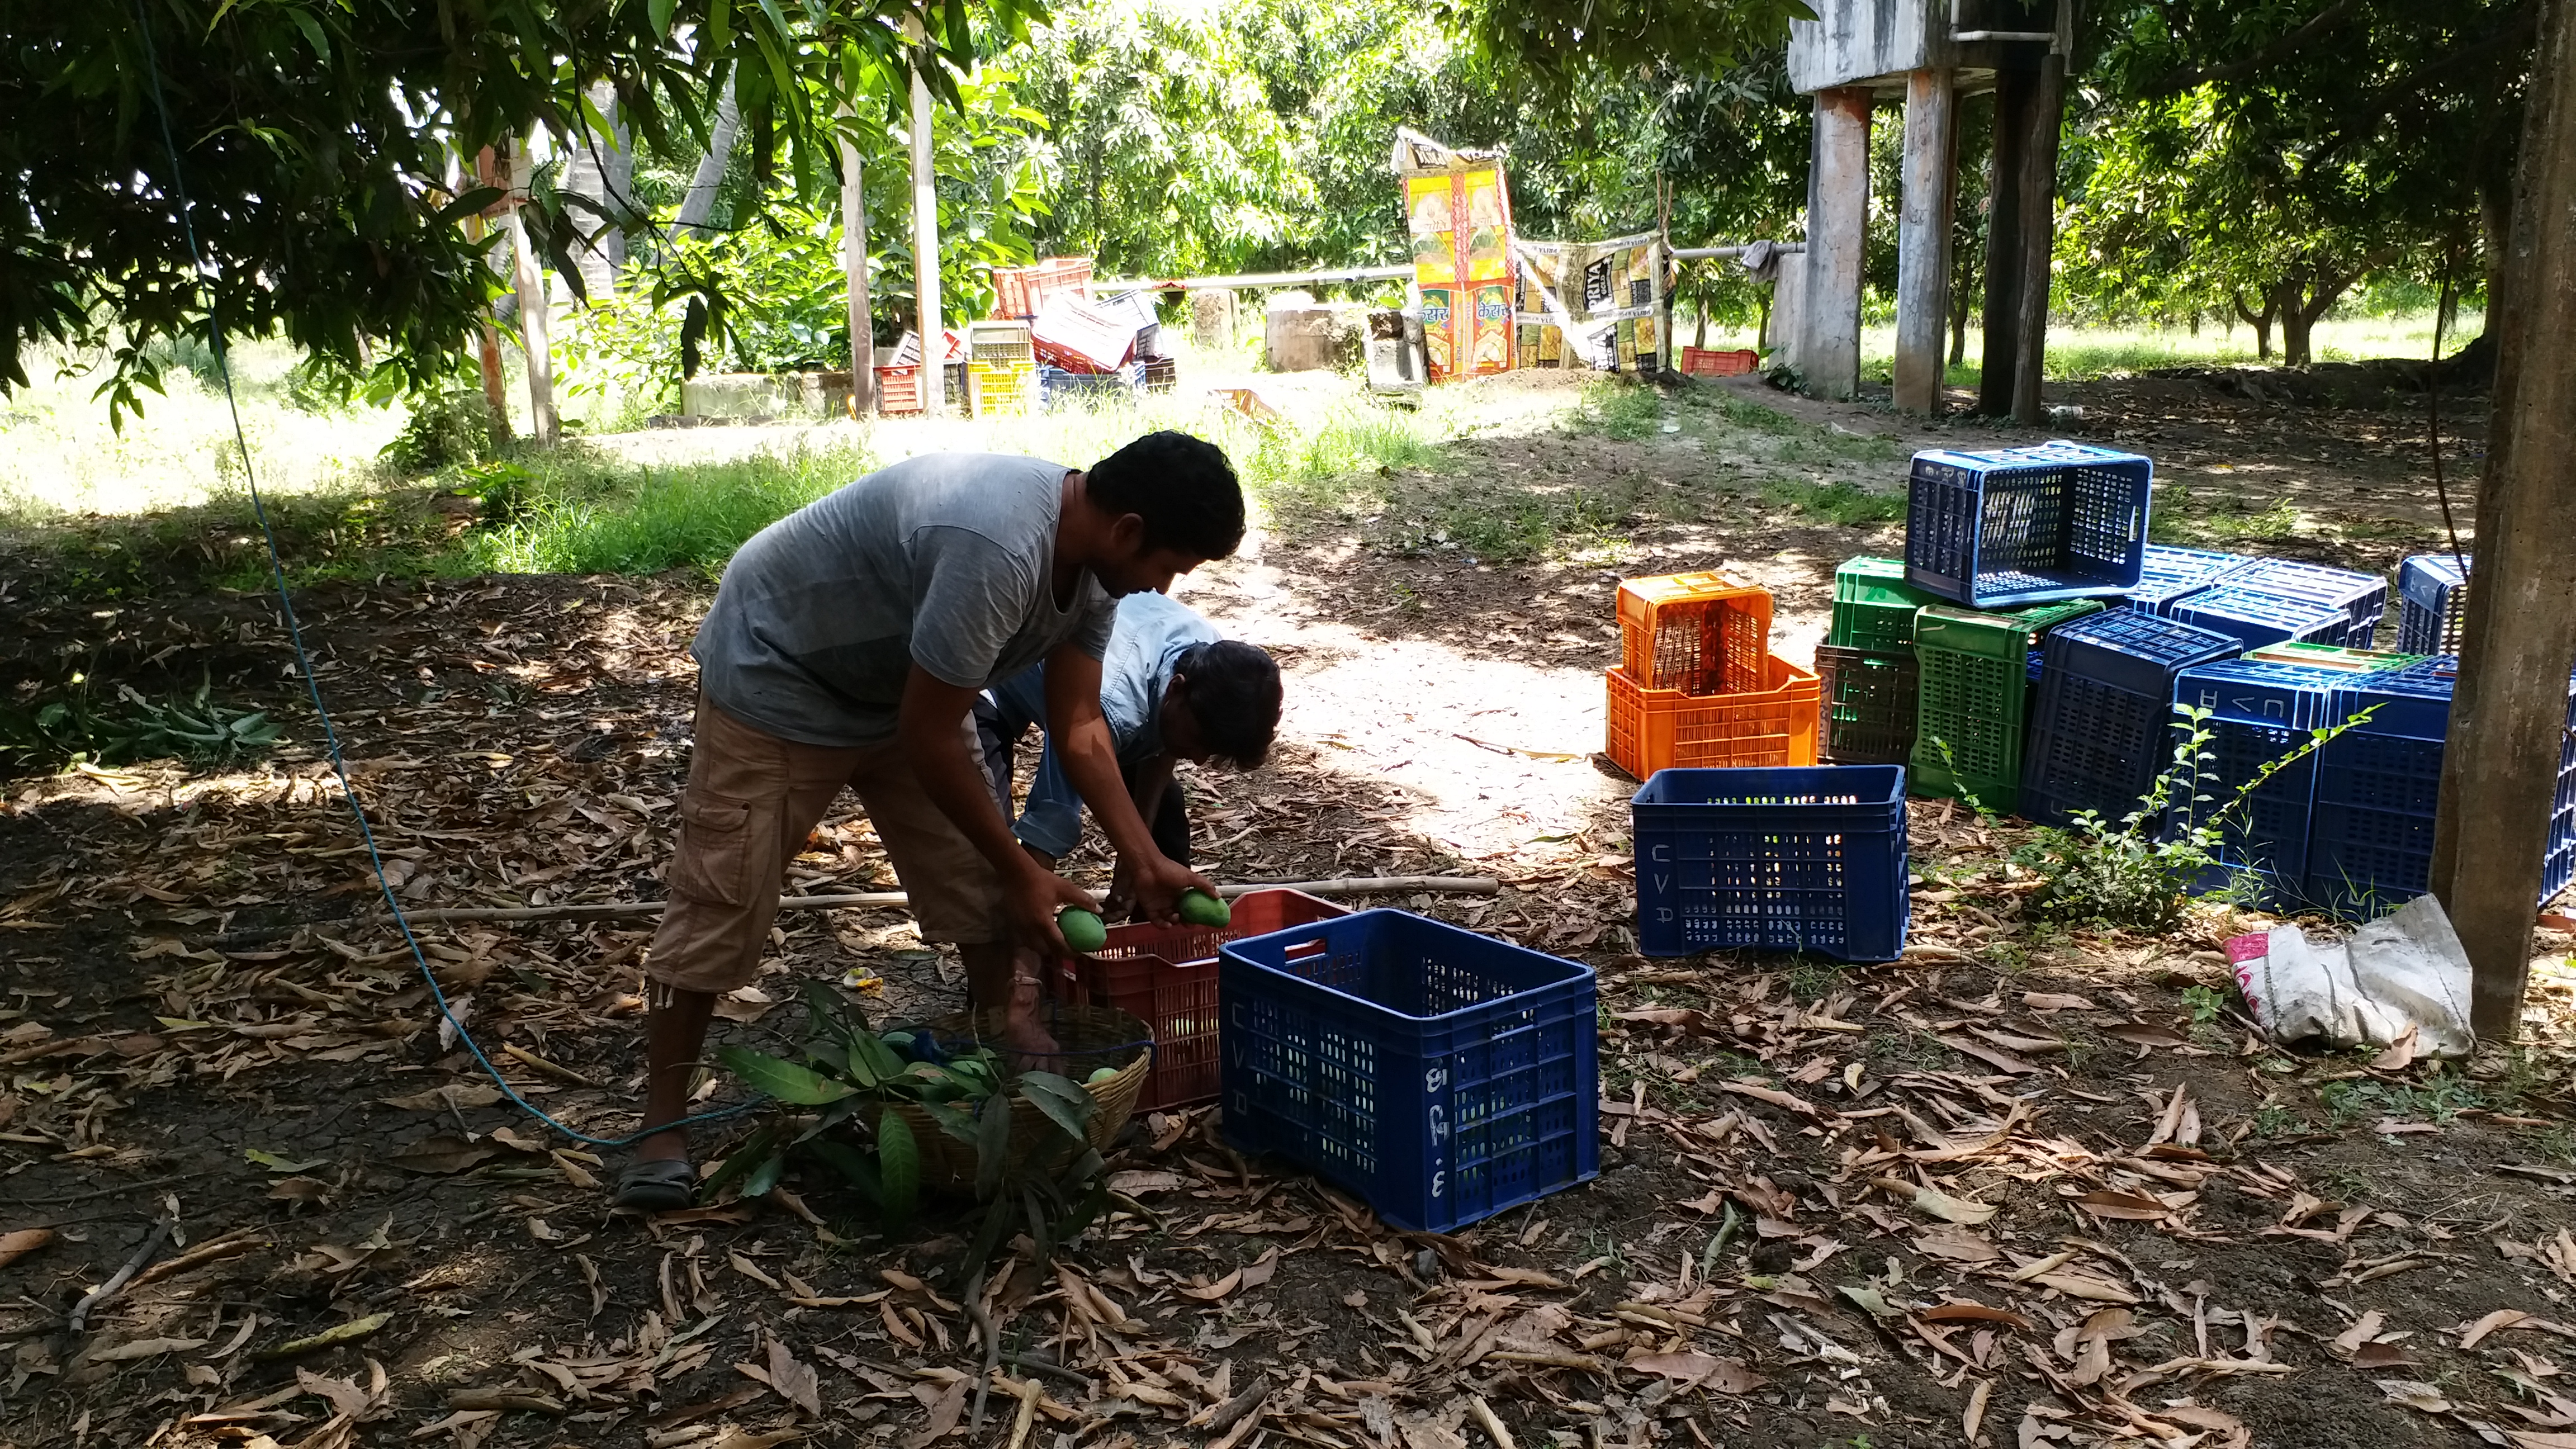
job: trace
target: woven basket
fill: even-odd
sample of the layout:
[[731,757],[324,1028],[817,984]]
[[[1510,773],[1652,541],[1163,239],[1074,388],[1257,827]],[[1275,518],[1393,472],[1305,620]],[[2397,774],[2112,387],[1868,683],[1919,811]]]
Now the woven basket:
[[[1087,1087],[1097,1104],[1087,1135],[1090,1146],[1104,1149],[1130,1121],[1151,1069],[1150,1030],[1134,1016],[1111,1008],[1063,1003],[1053,1005],[1044,1024],[1059,1043],[1064,1055],[1044,1067],[1079,1083],[1100,1066],[1117,1066],[1117,1075]],[[927,1190],[972,1194],[977,1170],[975,1147],[950,1136],[917,1103],[889,1103],[910,1127],[919,1150],[921,1186]],[[999,1040],[1004,1017],[998,1008],[975,1013],[958,1013],[920,1023],[945,1043]],[[1013,1147],[1060,1135],[1049,1118],[1016,1094],[1011,1100]],[[1047,1167],[1060,1167],[1073,1154],[1064,1151]]]

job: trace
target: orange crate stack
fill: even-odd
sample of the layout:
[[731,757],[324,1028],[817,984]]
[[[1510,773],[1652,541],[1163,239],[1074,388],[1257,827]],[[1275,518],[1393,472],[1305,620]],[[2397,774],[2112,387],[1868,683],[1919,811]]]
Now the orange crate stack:
[[1765,655],[1763,689],[1697,696],[1641,685],[1621,668],[1605,671],[1607,695],[1606,751],[1612,762],[1642,782],[1660,769],[1680,767],[1775,767],[1816,765],[1821,688],[1817,674],[1775,655]]
[[1687,374],[1697,376],[1720,376],[1746,374],[1756,370],[1759,356],[1753,349],[1715,350],[1686,346],[1682,350],[1682,370]]
[[1623,667],[1635,683],[1694,696],[1763,690],[1774,604],[1767,590],[1716,572],[1700,572],[1623,581],[1617,593],[1617,613],[1621,631]]
[[921,368],[917,365],[881,366],[876,368],[879,413],[890,416],[916,415],[924,411],[920,378]]

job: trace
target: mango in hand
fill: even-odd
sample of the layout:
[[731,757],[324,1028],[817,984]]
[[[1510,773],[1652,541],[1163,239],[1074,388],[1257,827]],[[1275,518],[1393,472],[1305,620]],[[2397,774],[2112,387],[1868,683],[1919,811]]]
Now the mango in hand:
[[1067,907],[1058,913],[1057,924],[1067,946],[1077,953],[1092,953],[1104,948],[1107,943],[1106,930],[1101,918],[1092,911],[1076,907]]
[[1182,893],[1177,904],[1178,912],[1183,922],[1202,927],[1222,927],[1230,924],[1230,907],[1224,900],[1192,887]]

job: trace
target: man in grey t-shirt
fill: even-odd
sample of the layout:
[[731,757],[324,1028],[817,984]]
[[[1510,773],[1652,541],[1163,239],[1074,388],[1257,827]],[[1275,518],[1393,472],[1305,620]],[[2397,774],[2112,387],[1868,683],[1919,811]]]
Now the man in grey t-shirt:
[[694,746],[663,918],[647,961],[651,993],[645,1123],[654,1130],[619,1177],[617,1203],[650,1212],[686,1206],[693,1181],[683,1128],[687,1091],[716,997],[752,981],[769,934],[783,871],[844,785],[855,789],[908,895],[925,940],[957,943],[976,1007],[1008,1007],[1007,1041],[1029,1051],[1055,1047],[1030,1017],[1039,956],[1067,954],[1054,914],[1091,898],[1022,851],[987,790],[970,709],[981,691],[1038,662],[1047,665],[1047,728],[1067,774],[1111,841],[1147,915],[1173,921],[1180,892],[1215,887],[1157,850],[1125,787],[1098,700],[1116,596],[1166,589],[1174,577],[1238,547],[1245,525],[1241,490],[1221,449],[1181,433],[1141,437],[1085,473],[1027,457],[981,454],[926,455],[872,473],[762,530],[732,560],[692,648],[702,670]]

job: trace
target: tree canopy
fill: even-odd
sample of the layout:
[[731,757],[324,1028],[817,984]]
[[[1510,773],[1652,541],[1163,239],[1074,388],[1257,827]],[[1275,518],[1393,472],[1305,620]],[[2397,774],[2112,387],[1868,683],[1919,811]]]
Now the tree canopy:
[[[283,333],[307,351],[354,368],[379,351],[419,381],[442,371],[494,289],[482,249],[457,223],[498,198],[461,179],[480,150],[541,130],[566,139],[581,129],[587,86],[609,81],[640,147],[669,152],[702,144],[715,97],[733,87],[759,168],[831,176],[831,121],[847,89],[907,74],[913,64],[897,24],[907,11],[884,0],[607,0],[423,6],[403,0],[140,0],[82,5],[50,0],[0,0],[0,387],[24,384],[31,344],[113,349],[112,409],[131,410],[159,379],[151,343],[216,322],[228,334]],[[965,0],[948,0],[916,13],[938,53],[924,71],[949,99],[977,41]],[[1030,0],[977,0],[982,24],[1016,34],[1032,10]],[[177,203],[184,184],[201,269],[191,262]]]

